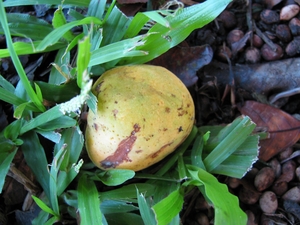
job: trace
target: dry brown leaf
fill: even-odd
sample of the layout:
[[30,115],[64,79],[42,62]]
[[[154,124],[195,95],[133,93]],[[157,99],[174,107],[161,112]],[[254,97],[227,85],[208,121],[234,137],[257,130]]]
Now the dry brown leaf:
[[267,6],[268,9],[272,9],[273,7],[283,1],[281,0],[264,0],[264,2]]
[[259,160],[267,161],[282,151],[291,146],[295,144],[298,140],[300,136],[300,129],[293,129],[299,127],[300,127],[300,121],[296,119],[290,115],[281,110],[265,104],[260,103],[253,101],[246,101],[244,106],[239,109],[242,114],[247,115],[256,123],[258,127],[265,127],[270,134],[269,138],[260,141],[260,145]]
[[173,72],[176,76],[180,78],[183,83],[188,87],[192,86],[197,82],[198,78],[196,72],[205,65],[209,64],[211,61],[213,56],[213,52],[212,48],[208,45],[198,46],[188,47],[190,46],[185,46],[184,47],[182,43],[180,46],[176,46],[166,52],[162,55],[151,61],[150,64],[162,66]]

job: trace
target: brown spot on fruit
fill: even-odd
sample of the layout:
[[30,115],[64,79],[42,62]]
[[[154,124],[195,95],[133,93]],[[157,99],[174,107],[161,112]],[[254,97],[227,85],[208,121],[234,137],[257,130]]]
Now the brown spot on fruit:
[[181,125],[178,129],[178,132],[182,132],[183,130],[182,126]]
[[140,131],[140,127],[136,122],[136,125],[135,123],[133,127],[134,129],[131,133],[131,135],[133,135],[138,132]]
[[160,153],[163,152],[166,147],[170,146],[173,142],[171,142],[169,143],[164,145],[157,151],[151,155],[149,156],[152,158],[157,158],[155,157],[159,156]]
[[96,131],[98,131],[98,126],[95,122],[93,125],[93,126]]
[[136,124],[133,126],[134,130],[132,131],[130,136],[122,140],[119,144],[116,151],[105,159],[100,162],[101,167],[105,168],[106,169],[110,168],[114,168],[120,164],[125,161],[127,162],[131,162],[131,160],[128,156],[128,155],[132,148],[137,138],[135,135],[140,129],[141,128],[137,125],[139,124]]
[[165,108],[165,112],[170,113],[170,109],[171,108],[167,107]]
[[116,119],[116,114],[117,116],[118,111],[119,110],[115,109],[112,111],[115,119]]
[[104,81],[101,82],[97,85],[96,85],[95,89],[94,89],[98,96],[98,94],[102,91],[100,89]]

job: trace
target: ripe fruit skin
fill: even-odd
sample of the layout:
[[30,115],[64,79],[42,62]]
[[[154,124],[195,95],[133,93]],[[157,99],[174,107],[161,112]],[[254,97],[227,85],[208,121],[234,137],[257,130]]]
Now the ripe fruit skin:
[[111,169],[115,168],[124,169],[130,169],[136,171],[143,169],[150,166],[159,161],[175,150],[188,136],[193,126],[195,113],[194,104],[189,92],[184,85],[174,74],[162,67],[149,65],[134,65],[117,67],[104,73],[94,84],[92,90],[98,100],[97,107],[97,113],[95,114],[90,110],[88,114],[86,133],[86,146],[89,156],[95,165],[102,169]]

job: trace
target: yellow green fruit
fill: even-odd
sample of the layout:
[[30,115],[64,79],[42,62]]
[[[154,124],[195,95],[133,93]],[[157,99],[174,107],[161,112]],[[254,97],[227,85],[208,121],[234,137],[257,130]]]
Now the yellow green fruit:
[[93,86],[92,90],[98,100],[96,114],[89,110],[88,115],[86,133],[86,148],[90,158],[96,166],[102,169],[111,169],[115,168],[130,169],[136,171],[143,169],[150,166],[159,161],[175,150],[188,136],[193,126],[195,113],[194,104],[189,92],[181,81],[172,73],[163,67],[148,65],[134,65],[117,67],[106,72],[97,80]]

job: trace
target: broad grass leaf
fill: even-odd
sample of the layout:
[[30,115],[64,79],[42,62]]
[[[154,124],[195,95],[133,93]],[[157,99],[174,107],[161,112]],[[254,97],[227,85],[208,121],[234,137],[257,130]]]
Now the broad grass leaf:
[[143,221],[140,215],[139,215],[135,213],[117,213],[113,214],[109,214],[105,215],[106,220],[109,225],[111,224],[122,225],[144,225]]
[[89,72],[88,65],[90,60],[91,54],[91,49],[90,36],[88,35],[83,38],[83,40],[79,41],[78,46],[77,65],[77,83],[78,87],[82,88],[84,84]]
[[143,220],[145,225],[153,225],[157,224],[157,223],[155,219],[155,215],[150,206],[149,206],[145,197],[141,192],[140,194],[137,188],[137,195],[138,203],[140,214]]
[[[65,65],[68,65],[70,62],[70,51],[66,48],[62,48],[57,51],[55,59],[52,65],[56,65],[51,68],[51,69],[48,82],[47,84],[54,84],[58,86],[56,87],[61,87],[58,85],[65,83],[70,77],[70,73],[69,68]],[[49,96],[60,96],[60,94],[54,95],[53,94]],[[59,70],[55,68],[60,68],[60,70]],[[51,93],[55,93],[57,92],[53,92]],[[63,93],[67,93],[69,92],[65,92]],[[70,46],[69,44],[68,47]]]
[[193,145],[191,155],[191,159],[192,165],[196,166],[205,170],[206,170],[204,163],[203,164],[202,154],[204,146],[204,141],[202,135],[198,135],[195,140]]
[[[300,136],[300,130],[299,130],[300,125],[300,121],[295,118],[287,113],[277,108],[264,104],[253,101],[246,101],[243,107],[239,109],[243,115],[247,115],[256,123],[258,127],[266,128],[269,134],[269,138],[260,140],[260,144],[259,159],[267,161],[285,149],[295,144],[299,140]],[[297,127],[298,129],[292,129]]]
[[[62,9],[62,6],[59,6],[57,10],[55,11],[53,16],[52,23],[53,27],[56,28],[60,27],[66,24],[67,22]],[[70,41],[75,37],[73,33],[69,30],[62,36],[68,41]]]
[[[6,14],[11,34],[15,36],[19,36],[28,38],[32,40],[41,40],[53,30],[53,27],[48,23],[45,20],[39,19],[37,17],[29,15],[30,14],[20,13],[8,13]],[[2,27],[0,27],[0,33],[4,34],[4,31]],[[40,32],[35,32],[38,30]]]
[[[229,125],[224,129],[230,132],[220,132],[222,137],[219,141],[215,142],[212,144],[209,138],[207,145],[213,144],[213,146],[216,145],[210,153],[205,157],[203,161],[206,168],[208,172],[211,172],[231,155],[235,152],[240,145],[245,141],[255,128],[255,124],[251,121],[249,117],[242,117],[235,119],[233,123]],[[211,141],[214,141],[213,137]],[[253,157],[256,158],[256,156]],[[252,159],[251,162],[252,164]]]
[[98,49],[92,52],[91,59],[89,65],[90,66],[92,66],[100,64],[109,62],[117,59],[121,59],[126,57],[137,56],[143,56],[148,54],[144,51],[136,50],[137,46],[143,45],[143,37],[145,36],[137,36],[137,37],[129,39],[127,39],[114,43],[101,47]]
[[155,190],[155,185],[143,183],[134,183],[136,184],[131,184],[123,186],[120,188],[104,192],[101,193],[100,197],[101,201],[108,200],[128,200],[132,202],[137,202],[136,199],[136,190],[137,188],[140,192],[141,193],[145,193],[146,196],[151,196]]
[[5,182],[5,178],[9,170],[10,166],[11,163],[18,149],[18,148],[11,140],[0,137],[0,177],[2,178],[0,181],[0,193],[2,193],[2,190]]
[[0,76],[0,86],[1,86],[7,91],[13,94],[15,90],[15,87],[9,82],[1,75]]
[[[60,41],[52,45],[41,51],[37,51],[36,48],[40,45],[41,41],[35,41],[30,43],[20,42],[16,42],[12,44],[13,47],[18,55],[35,54],[35,53],[44,52],[48,52],[52,51],[65,47],[66,43]],[[10,52],[9,49],[0,49],[0,58],[8,57],[10,56]]]
[[6,39],[7,47],[16,70],[25,89],[27,94],[31,100],[41,112],[45,111],[45,107],[44,106],[37,96],[30,83],[24,69],[16,52],[14,48],[13,49],[13,44],[9,27],[8,28],[8,23],[5,10],[2,1],[0,1],[0,22],[2,26]]
[[135,173],[135,172],[131,170],[121,169],[116,169],[112,170],[109,170],[95,174],[95,176],[90,179],[96,180],[100,180],[103,183],[108,186],[115,186],[123,184],[125,182],[130,179],[134,177]]
[[139,207],[136,206],[129,202],[124,201],[112,200],[107,200],[102,202],[101,201],[100,209],[101,207],[101,212],[106,215],[107,214],[124,213],[135,211],[139,210]]
[[38,131],[53,131],[76,126],[77,122],[77,120],[65,115],[48,122],[47,122],[37,127]]
[[104,12],[106,5],[106,1],[104,0],[98,1],[100,0],[91,0],[89,4],[88,11],[87,10],[87,15],[99,18],[100,19],[104,18],[103,17]]
[[49,172],[47,167],[48,163],[46,158],[45,151],[43,147],[40,143],[39,139],[36,133],[32,131],[30,131],[21,136],[21,138],[24,142],[22,146],[22,151],[24,155],[26,162],[34,174],[37,180],[42,187],[48,199],[50,199],[49,178],[50,177]]
[[40,199],[38,197],[34,196],[32,196],[32,197],[35,202],[43,211],[55,216],[56,216],[55,212]]
[[36,51],[42,51],[46,49],[47,47],[52,45],[58,42],[61,37],[63,37],[63,35],[71,29],[76,26],[93,23],[98,25],[102,25],[102,21],[95,17],[87,17],[83,19],[78,21],[73,21],[59,27],[55,29],[45,37],[37,47]]
[[128,17],[127,17],[115,6],[114,6],[107,19],[103,25],[103,39],[101,43],[101,46],[105,46],[111,43],[115,43],[119,41],[123,38],[128,26],[131,21]]
[[[61,0],[17,0],[19,1],[11,0],[7,0],[4,2],[4,6],[7,7],[17,6],[32,5],[44,4],[53,5],[58,5],[62,4]],[[89,4],[90,0],[66,0],[62,3],[64,3],[64,5],[71,5],[79,7],[79,6],[83,7],[87,7]]]
[[26,104],[27,108],[28,109],[34,112],[39,112],[39,108],[38,110],[32,103],[28,103],[28,101],[18,97],[5,89],[4,90],[1,86],[0,88],[0,100],[4,101],[15,106],[20,106],[18,105]]
[[179,188],[171,193],[165,198],[156,204],[152,207],[154,211],[158,225],[166,225],[172,221],[174,217],[178,215],[182,208],[183,207],[184,197]]
[[240,209],[239,205],[239,201],[237,197],[233,195],[228,191],[228,187],[225,184],[219,183],[216,177],[202,169],[187,164],[188,171],[191,177],[191,180],[186,182],[184,185],[194,184],[198,186],[202,193],[212,202],[214,206],[215,212],[214,225],[220,225],[227,224],[234,225],[247,224],[247,217],[245,213]]
[[[255,127],[255,124],[251,122],[250,117],[240,117],[235,119],[232,123],[225,126],[203,126],[199,128],[200,133],[203,135],[208,132],[210,133],[210,136],[207,140],[207,137],[204,145],[203,144],[202,158],[206,159],[213,151],[215,154],[210,156],[212,161],[210,162],[206,161],[205,168],[207,164],[211,163],[215,163],[215,165],[210,165],[209,168],[214,168],[208,171],[215,174],[220,174],[229,176],[239,178],[243,177],[246,172],[251,168],[253,164],[257,159],[258,152],[259,148],[258,144],[259,140],[259,136],[255,134],[253,136],[252,132]],[[197,162],[191,163],[194,165],[199,167],[203,169],[199,162],[200,158],[198,155],[195,156],[198,157]]]
[[36,82],[39,86],[41,88],[42,94],[44,98],[45,99],[51,102],[57,103],[61,103],[65,102],[69,100],[80,93],[80,89],[78,87],[76,83],[76,81],[72,80],[68,82],[60,85],[47,83],[46,82],[38,81]]
[[96,187],[93,181],[87,178],[87,176],[83,175],[79,179],[77,191],[78,189],[78,209],[80,217],[81,224],[98,225],[102,225],[102,214],[100,210],[100,204],[99,195]]
[[61,134],[57,132],[53,131],[46,131],[37,129],[36,132],[44,137],[49,140],[53,142],[53,143],[57,143],[59,142],[61,138]]
[[169,21],[170,25],[170,28],[164,26],[158,23],[151,27],[148,32],[149,35],[144,38],[145,44],[136,49],[144,51],[149,53],[142,57],[133,58],[129,58],[119,63],[122,64],[141,64],[149,61],[153,59],[162,54],[171,48],[177,45],[187,38],[188,35],[194,30],[202,27],[207,24],[213,20],[224,10],[227,5],[231,0],[209,0],[202,3],[181,9],[174,15],[167,16],[165,19]]

